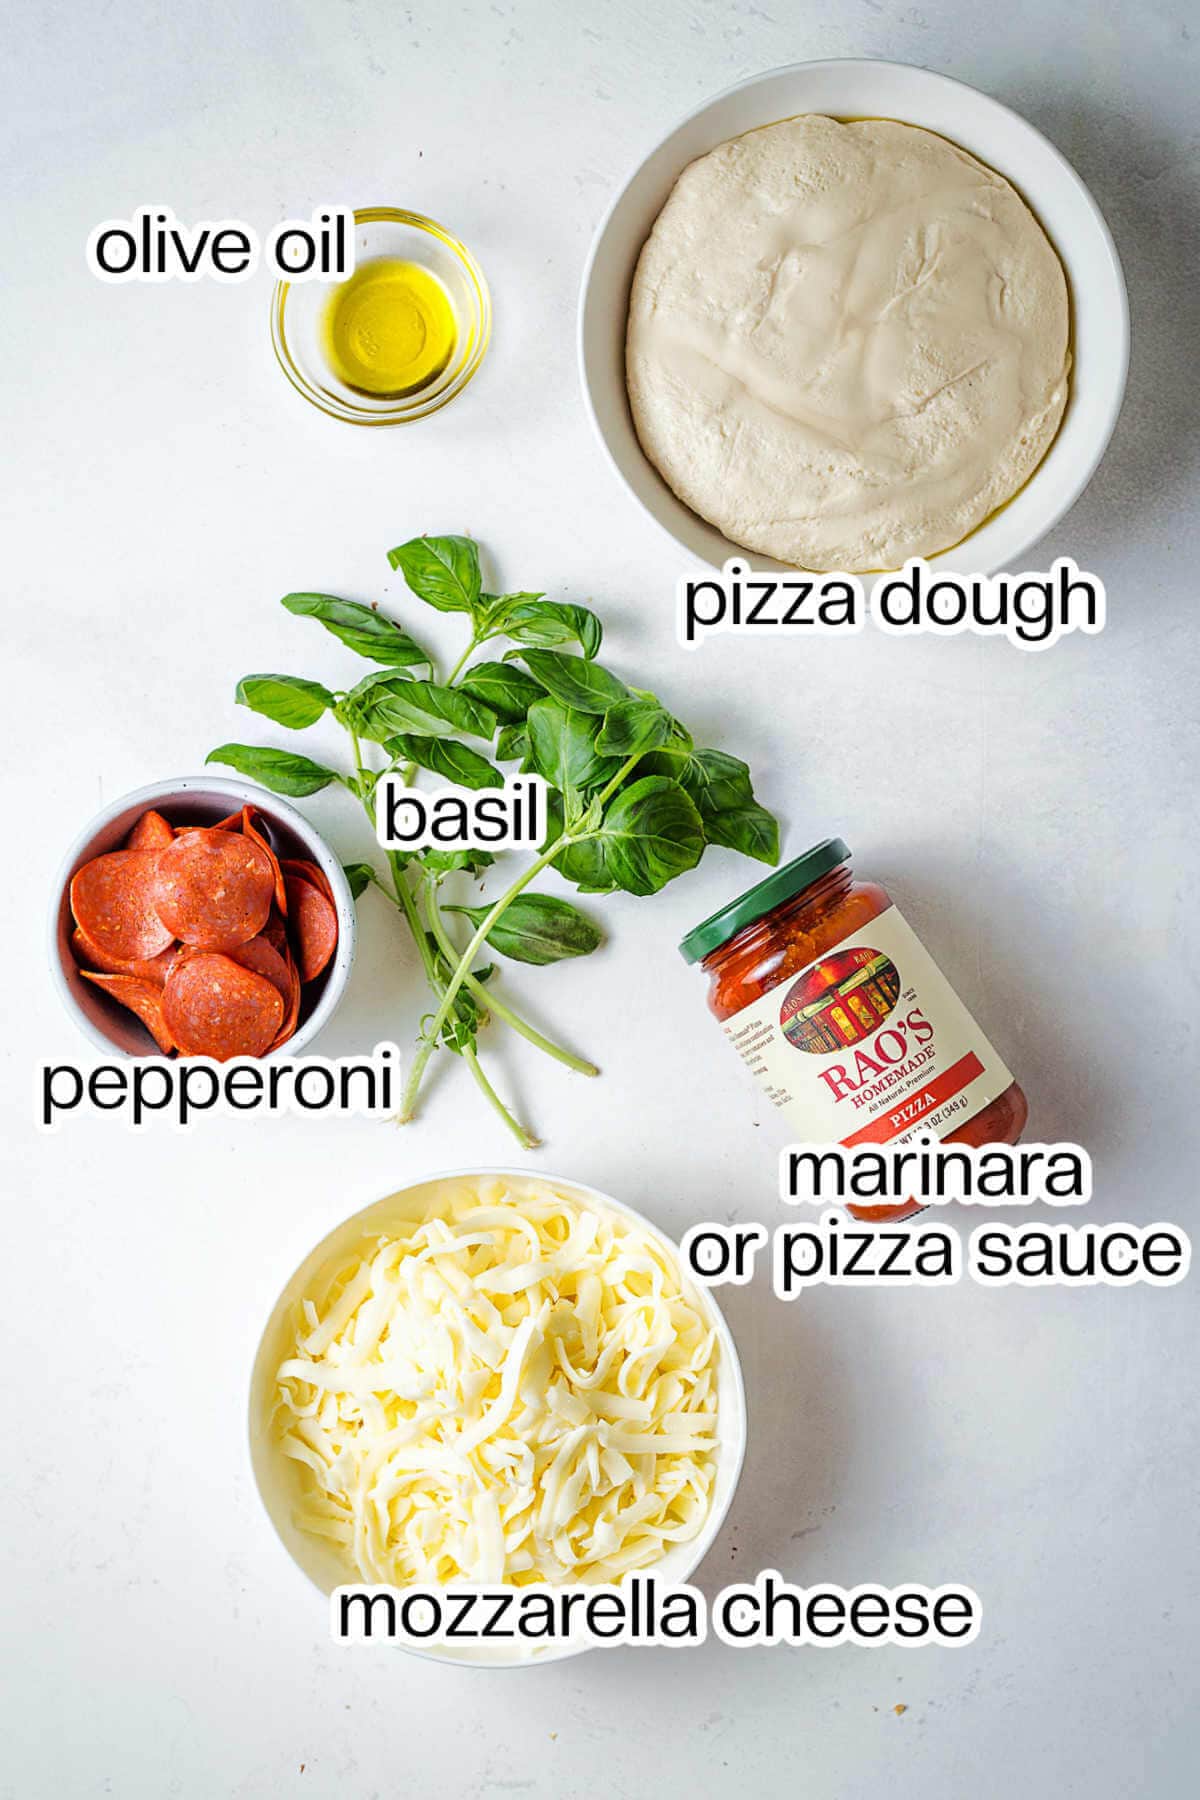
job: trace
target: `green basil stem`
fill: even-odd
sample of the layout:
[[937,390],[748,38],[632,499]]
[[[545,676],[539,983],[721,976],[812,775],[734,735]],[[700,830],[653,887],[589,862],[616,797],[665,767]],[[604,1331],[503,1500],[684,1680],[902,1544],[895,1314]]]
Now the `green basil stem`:
[[[469,942],[445,987],[440,1005],[410,1069],[401,1100],[400,1122],[407,1122],[413,1117],[416,1101],[427,1064],[454,1002],[490,932],[510,904],[541,871],[552,864],[565,849],[596,834],[593,830],[574,833],[564,831],[505,891],[490,908]],[[589,809],[599,816],[604,805],[641,758],[640,750],[626,760]]]
[[407,881],[402,867],[397,866],[389,860],[397,902],[404,915],[421,956],[427,980],[435,992],[441,991],[436,967],[419,914],[416,899]]
[[[512,1029],[546,1054],[575,1071],[589,1077],[599,1076],[600,1068],[592,1062],[576,1055],[538,1031],[501,997],[468,973],[464,983],[477,1000]],[[389,857],[395,898],[404,914],[422,957],[428,982],[440,996],[442,986],[422,926],[414,895],[405,880],[402,867]],[[449,936],[436,902],[435,883],[427,877],[429,924],[434,936],[452,969],[458,959],[458,949]],[[381,884],[377,883],[388,899],[393,898]]]
[[[416,898],[405,879],[403,870],[393,865],[392,872],[398,900],[422,957],[428,983],[435,997],[443,993],[438,973],[419,914]],[[539,1141],[510,1111],[496,1093],[481,1066],[474,1049],[469,1046],[459,1052],[468,1063],[473,1077],[490,1106],[494,1109],[523,1148],[536,1148]],[[489,1006],[492,1002],[483,985],[472,978],[472,986]],[[408,1122],[402,1112],[397,1119],[397,1124]]]
[[483,1095],[513,1133],[524,1149],[537,1149],[541,1141],[529,1130],[516,1121],[495,1091],[481,1065],[474,1049],[468,1045],[461,1053]]
[[[487,1010],[505,1021],[514,1031],[548,1055],[573,1070],[589,1077],[599,1076],[600,1071],[597,1065],[570,1052],[538,1031],[468,971],[463,984]],[[431,931],[453,969],[460,953],[450,936],[437,903],[435,882],[427,877],[427,910]]]
[[[399,853],[386,852],[395,901],[405,918],[421,958],[427,981],[435,993],[440,991],[437,968],[420,917],[415,897],[409,885]],[[371,809],[362,788],[364,769],[359,738],[350,733],[356,770],[359,780],[359,797],[365,813],[372,824]],[[411,771],[414,765],[410,764],[406,773],[411,779]]]
[[[404,916],[422,960],[428,985],[437,998],[444,992],[414,895],[398,853],[387,853],[395,901]],[[585,1074],[599,1074],[598,1068],[547,1040],[503,1002],[487,992],[485,986],[468,973],[467,983],[477,1000],[544,1051]],[[474,1051],[468,1048],[462,1052],[484,1097],[525,1149],[537,1148],[539,1140],[513,1116],[492,1087]],[[458,952],[448,938],[443,942],[444,928],[431,890],[429,898],[430,925],[451,966]],[[363,791],[364,766],[360,740],[350,733],[361,804],[369,819],[370,807]],[[437,1041],[436,1035],[416,1052],[422,1072]],[[416,764],[409,763],[402,772],[402,778],[411,783]],[[398,1123],[407,1123],[413,1114],[406,1105],[398,1116]]]
[[441,1002],[425,1035],[425,1039],[412,1063],[401,1101],[400,1122],[404,1123],[412,1118],[418,1093],[430,1055],[436,1046],[457,994],[467,977],[490,931],[509,905],[539,873],[576,839],[565,834],[531,863],[491,907],[469,942],[443,991]]
[[480,638],[473,634],[466,648],[447,677],[445,685],[449,687],[453,687],[480,643]]
[[358,785],[358,792],[364,808],[370,818],[370,811],[367,803],[364,784],[365,770],[362,755],[360,739],[356,733],[350,732],[352,751]]
[[601,811],[612,795],[642,758],[644,752],[639,750],[627,758],[618,771],[592,803],[597,812]]

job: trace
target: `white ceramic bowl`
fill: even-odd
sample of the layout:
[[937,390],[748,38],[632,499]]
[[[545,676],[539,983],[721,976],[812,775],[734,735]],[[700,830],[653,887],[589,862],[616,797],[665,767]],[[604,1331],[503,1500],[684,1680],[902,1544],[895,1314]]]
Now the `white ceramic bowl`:
[[[325,1595],[358,1577],[335,1548],[297,1527],[294,1517],[302,1480],[296,1462],[280,1454],[271,1441],[268,1425],[274,1394],[274,1373],[287,1353],[290,1313],[324,1265],[398,1223],[426,1217],[443,1192],[467,1179],[504,1178],[511,1190],[555,1188],[579,1204],[626,1217],[661,1242],[677,1261],[679,1248],[654,1224],[638,1211],[584,1184],[554,1176],[509,1169],[462,1169],[439,1174],[396,1192],[348,1218],[320,1241],[291,1277],[276,1302],[260,1342],[251,1379],[249,1429],[252,1466],[258,1489],[276,1533],[296,1565]],[[733,1338],[710,1289],[688,1282],[686,1290],[710,1322],[719,1343],[717,1467],[711,1507],[699,1537],[676,1546],[650,1572],[670,1583],[686,1582],[711,1547],[727,1515],[741,1472],[746,1447],[747,1415],[741,1368]],[[586,1642],[533,1651],[504,1645],[416,1650],[412,1653],[437,1661],[496,1667],[539,1665],[577,1654],[591,1646]]]
[[73,923],[68,890],[75,871],[93,857],[119,848],[138,817],[149,808],[162,810],[171,823],[212,824],[248,802],[261,812],[271,826],[273,845],[279,855],[316,862],[330,882],[338,915],[338,945],[327,968],[305,991],[297,1030],[278,1054],[295,1055],[311,1042],[331,1017],[347,987],[357,939],[355,905],[340,862],[308,821],[286,802],[253,783],[204,775],[158,782],[121,797],[98,813],[75,839],[63,859],[53,893],[49,926],[49,958],[53,977],[64,1004],[82,1031],[101,1051],[137,1055],[158,1054],[152,1039],[137,1017],[83,978],[69,946]]
[[799,114],[817,112],[837,117],[888,117],[935,131],[975,155],[1014,184],[1040,218],[1066,268],[1071,293],[1073,362],[1070,397],[1063,423],[1047,455],[1024,488],[959,545],[928,559],[933,566],[965,573],[1020,572],[1026,554],[1072,506],[1094,473],[1115,425],[1125,386],[1129,348],[1128,306],[1121,267],[1110,233],[1092,196],[1064,158],[1034,127],[996,100],[946,76],[905,64],[850,59],[797,64],[749,79],[702,105],[674,129],[643,161],[617,195],[598,231],[583,279],[579,319],[579,358],[586,403],[606,453],[632,495],[689,556],[718,567],[733,555],[769,571],[783,566],[734,544],[676,497],[640,449],[626,395],[624,348],[630,286],[639,253],[676,180],[688,163],[742,132]]

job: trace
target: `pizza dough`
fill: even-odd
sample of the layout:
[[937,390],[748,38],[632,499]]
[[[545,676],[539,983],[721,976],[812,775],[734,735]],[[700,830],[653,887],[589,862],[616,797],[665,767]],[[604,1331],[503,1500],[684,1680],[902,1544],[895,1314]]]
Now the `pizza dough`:
[[1069,300],[1064,269],[1038,221],[1007,181],[962,150],[929,131],[885,119],[847,123],[808,114],[731,139],[685,169],[651,231],[636,268],[628,319],[627,380],[634,423],[646,454],[686,504],[741,546],[813,571],[887,569],[955,545],[1020,488],[1041,461],[1060,423],[1069,391]]

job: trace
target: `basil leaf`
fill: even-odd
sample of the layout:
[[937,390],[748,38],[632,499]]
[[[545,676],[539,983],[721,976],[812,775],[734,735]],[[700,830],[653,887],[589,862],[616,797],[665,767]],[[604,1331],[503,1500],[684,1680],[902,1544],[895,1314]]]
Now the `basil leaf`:
[[[478,1031],[487,1021],[487,1015],[483,1013],[470,991],[464,987],[457,994],[450,1013],[442,1028],[441,1038],[445,1047],[458,1054],[474,1046]],[[449,981],[449,971],[442,980]]]
[[670,770],[695,802],[703,821],[706,837],[709,843],[725,846],[774,866],[779,860],[779,826],[771,813],[754,800],[749,766],[724,752],[705,749],[693,753],[682,763],[674,759]]
[[424,867],[435,872],[465,871],[477,875],[495,863],[494,854],[477,847],[467,847],[456,851],[451,851],[429,848],[420,853],[419,860]]
[[746,763],[724,752],[705,749],[693,753],[677,777],[695,801],[703,817],[753,802],[750,770]]
[[481,594],[481,575],[477,548],[473,540],[464,536],[417,537],[389,551],[388,560],[393,569],[400,569],[410,590],[421,599],[440,611],[474,613]]
[[[464,984],[456,996],[449,1015],[442,1028],[441,1041],[457,1054],[473,1046],[478,1030],[488,1022],[489,1013]],[[449,983],[453,970],[432,933],[425,932],[431,964],[442,986]],[[495,972],[495,964],[489,964],[473,972],[476,981],[484,985]],[[422,1021],[422,1030],[427,1030],[433,1015],[428,1013]]]
[[730,808],[703,820],[708,843],[724,846],[771,865],[779,862],[779,827],[774,815],[757,803],[752,801],[741,807]]
[[257,781],[275,793],[292,797],[303,797],[320,791],[333,782],[341,779],[337,773],[303,756],[270,748],[236,744],[225,744],[210,752],[205,763],[217,763],[228,766]]
[[656,748],[670,741],[676,725],[670,714],[652,699],[632,698],[612,707],[605,715],[596,743],[599,752],[624,759]]
[[551,648],[574,642],[579,643],[587,660],[594,658],[602,643],[603,630],[600,619],[585,606],[569,603],[545,601],[539,596],[512,596],[518,603],[507,612],[498,628],[519,644]]
[[544,840],[539,847],[539,853],[544,853],[547,848],[561,837],[564,826],[564,812],[562,794],[553,788],[549,788],[546,796],[547,818],[547,828]]
[[383,742],[390,733],[383,721],[376,730],[375,711],[383,695],[390,692],[393,683],[403,683],[408,677],[392,672],[378,671],[364,679],[335,702],[334,717],[343,728],[358,737]]
[[504,725],[496,737],[495,754],[499,761],[520,760],[524,766],[529,756],[530,746],[527,723]]
[[392,621],[369,606],[328,595],[313,593],[292,593],[283,597],[282,605],[294,615],[315,618],[342,643],[357,654],[381,664],[398,667],[433,667],[429,656],[411,637]]
[[489,636],[503,634],[508,618],[517,610],[545,599],[544,592],[521,591],[497,595],[485,593],[480,596],[481,603],[479,623]]
[[615,891],[619,884],[608,868],[603,847],[597,839],[584,839],[568,846],[554,861],[553,866],[564,878],[572,883],[583,893],[605,894]]
[[526,723],[529,742],[529,763],[533,771],[570,799],[598,791],[620,771],[620,759],[602,757],[596,750],[596,721],[593,715],[572,710],[549,698],[543,698],[530,707]]
[[303,729],[315,723],[334,702],[334,695],[320,683],[287,675],[259,674],[245,677],[239,682],[236,692],[237,702],[289,729]]
[[[616,883],[606,866],[603,851],[595,838],[589,837],[572,844],[560,851],[553,865],[559,873],[585,893],[606,893],[615,891]],[[543,853],[562,836],[564,825],[564,805],[562,796],[552,788],[547,795],[548,824],[545,839],[539,848]]]
[[458,785],[475,789],[502,787],[505,776],[486,757],[472,749],[451,739],[415,736],[398,736],[388,740],[385,747],[395,759],[412,762]]
[[[595,925],[566,900],[550,896],[525,893],[513,900],[488,934],[486,940],[493,949],[513,960],[543,966],[562,959],[589,954],[602,942],[602,934]],[[488,905],[473,907],[455,905],[444,909],[463,914],[478,928],[491,910]]]
[[487,739],[493,737],[498,720],[489,707],[457,690],[433,682],[383,674],[366,677],[337,707],[338,718],[351,730],[376,742],[385,742],[396,734],[451,738],[461,733]]
[[607,808],[597,836],[607,872],[624,891],[644,896],[658,891],[674,878],[697,864],[705,846],[704,827],[693,801],[678,783],[662,776],[648,776],[617,793]]
[[514,653],[520,655],[535,678],[555,700],[582,713],[604,714],[612,707],[630,698],[628,690],[619,679],[594,661],[550,650],[532,649]]
[[343,872],[347,880],[353,898],[357,900],[376,877],[371,865],[364,862],[343,864]]
[[475,664],[458,684],[458,690],[486,703],[504,723],[517,723],[524,719],[531,704],[543,697],[545,690],[530,674],[512,664],[492,661]]

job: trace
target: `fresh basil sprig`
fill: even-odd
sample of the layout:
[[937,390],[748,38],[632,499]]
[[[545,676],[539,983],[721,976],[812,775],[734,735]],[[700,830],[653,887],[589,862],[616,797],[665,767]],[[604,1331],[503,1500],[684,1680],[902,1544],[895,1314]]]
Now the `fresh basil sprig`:
[[547,601],[541,596],[509,595],[500,597],[501,607],[497,614],[495,635],[504,635],[517,644],[552,648],[578,642],[585,658],[594,658],[602,643],[602,626],[597,616],[583,605]]
[[426,737],[455,738],[465,735],[486,740],[494,735],[498,720],[490,708],[454,687],[425,680],[407,679],[396,672],[368,677],[336,704],[338,720],[354,734],[382,744],[400,732]]
[[530,707],[525,726],[527,739],[526,760],[529,770],[542,776],[563,801],[567,815],[574,819],[589,797],[620,777],[621,759],[600,754],[597,743],[598,735],[596,718],[546,697]]
[[374,609],[359,603],[321,594],[295,593],[283,597],[282,605],[293,614],[315,618],[346,646],[360,655],[381,664],[410,668],[432,668],[428,655],[401,628]]
[[209,753],[206,761],[231,767],[280,795],[291,797],[305,797],[320,791],[334,782],[344,779],[339,773],[304,756],[271,748],[228,743]]
[[494,763],[471,747],[446,737],[423,737],[419,735],[399,735],[387,740],[384,747],[396,765],[410,763],[434,773],[451,783],[473,789],[504,786],[504,776]]
[[629,691],[620,680],[597,662],[558,651],[525,649],[508,653],[510,657],[518,656],[523,660],[534,679],[554,699],[581,712],[602,717],[613,707],[629,700]]
[[[387,853],[387,879],[366,862],[344,865],[356,900],[373,884],[391,900],[406,921],[433,997],[411,1062],[400,1117],[412,1118],[428,1060],[440,1045],[464,1059],[486,1101],[527,1148],[538,1142],[502,1102],[478,1059],[478,1035],[488,1023],[507,1026],[567,1067],[595,1076],[596,1066],[545,1036],[519,1014],[496,987],[494,964],[478,965],[485,949],[530,966],[590,955],[602,941],[598,926],[564,897],[528,891],[547,868],[583,893],[652,895],[697,864],[708,845],[722,845],[770,864],[779,860],[777,821],[754,797],[748,765],[720,750],[696,748],[686,728],[650,692],[631,686],[597,660],[603,633],[591,609],[528,591],[496,593],[485,590],[478,546],[467,536],[413,538],[387,553],[412,595],[440,613],[464,615],[471,631],[463,653],[444,679],[416,637],[376,608],[324,594],[288,594],[282,603],[293,615],[312,618],[377,669],[344,691],[292,675],[248,675],[238,685],[236,700],[287,730],[302,730],[329,718],[349,736],[354,770],[340,771],[284,750],[226,743],[207,760],[228,764],[278,793],[300,797],[339,782],[372,814],[375,783],[387,767],[411,781],[420,769],[477,790],[503,784],[502,763],[541,775],[548,785],[549,829],[539,852],[496,897],[473,903],[443,896],[445,884],[485,878],[496,859],[481,848]],[[508,640],[502,655],[478,655],[484,646]]]
[[264,674],[244,677],[238,684],[236,699],[241,703],[288,729],[303,729],[316,723],[335,702],[333,694],[320,683],[293,676]]
[[505,724],[516,724],[524,720],[532,704],[543,698],[546,690],[529,674],[514,664],[484,660],[468,669],[458,682],[459,691],[482,702]]
[[371,883],[377,879],[372,865],[362,862],[353,862],[342,865],[353,898],[357,901]]
[[613,705],[606,713],[596,741],[598,750],[606,755],[624,757],[649,752],[671,742],[680,729],[667,711],[651,698],[634,697]]
[[749,766],[726,753],[710,749],[689,751],[681,757],[651,756],[643,766],[649,772],[665,773],[676,779],[694,801],[701,816],[707,840],[774,865],[779,855],[778,826],[774,816],[754,800]]
[[[486,933],[489,946],[508,958],[530,964],[543,965],[567,958],[590,954],[603,940],[598,927],[568,901],[555,896],[525,893],[517,896],[501,918]],[[468,917],[477,927],[486,919],[488,906],[443,905],[442,910]]]
[[392,568],[401,570],[411,591],[419,598],[440,611],[476,614],[481,595],[481,573],[477,547],[470,538],[459,536],[417,537],[387,553]]

